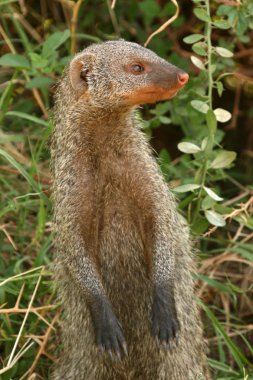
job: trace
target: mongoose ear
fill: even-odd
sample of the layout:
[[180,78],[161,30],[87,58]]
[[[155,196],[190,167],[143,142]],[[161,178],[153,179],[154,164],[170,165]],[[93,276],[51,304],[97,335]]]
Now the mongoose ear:
[[70,66],[70,78],[71,84],[74,89],[78,91],[86,91],[88,88],[87,78],[87,74],[92,70],[93,64],[95,60],[95,55],[91,54],[82,54],[84,55],[79,55],[71,61]]

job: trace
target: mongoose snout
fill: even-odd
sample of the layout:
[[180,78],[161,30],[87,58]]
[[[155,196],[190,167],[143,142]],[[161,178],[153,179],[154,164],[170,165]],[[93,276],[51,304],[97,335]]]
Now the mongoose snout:
[[183,73],[179,73],[177,77],[178,79],[178,83],[182,86],[183,86],[188,82],[189,76],[187,73],[181,72]]

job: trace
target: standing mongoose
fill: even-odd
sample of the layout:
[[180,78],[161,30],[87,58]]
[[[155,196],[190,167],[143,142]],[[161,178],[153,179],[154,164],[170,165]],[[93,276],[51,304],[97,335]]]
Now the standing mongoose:
[[75,56],[66,69],[58,86],[55,99],[55,127],[51,147],[54,181],[56,272],[59,294],[64,306],[62,329],[63,352],[53,376],[54,380],[186,380],[207,379],[205,345],[203,341],[201,323],[195,302],[192,276],[193,262],[187,226],[177,212],[174,198],[164,181],[140,126],[135,110],[139,105],[172,98],[188,82],[188,75],[159,57],[153,52],[134,43],[118,40],[91,45]]

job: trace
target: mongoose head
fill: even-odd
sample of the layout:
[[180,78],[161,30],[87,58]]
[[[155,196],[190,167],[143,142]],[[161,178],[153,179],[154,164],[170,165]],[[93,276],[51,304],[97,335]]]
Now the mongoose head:
[[69,72],[71,85],[80,100],[87,100],[97,106],[108,107],[130,106],[131,107],[146,103],[152,103],[174,97],[177,93],[188,81],[188,74],[156,55],[154,52],[135,43],[128,42],[123,40],[111,41],[92,45],[85,49],[74,57],[70,64]]

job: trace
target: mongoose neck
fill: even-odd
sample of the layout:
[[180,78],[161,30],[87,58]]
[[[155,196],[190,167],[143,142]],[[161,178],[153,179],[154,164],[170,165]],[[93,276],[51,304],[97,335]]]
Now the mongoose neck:
[[131,107],[121,107],[120,109],[116,108],[107,109],[88,104],[83,109],[82,116],[79,118],[80,122],[80,126],[81,130],[86,131],[90,131],[94,137],[98,136],[100,138],[108,138],[109,134],[113,139],[113,135],[117,134],[118,132],[122,133],[124,130],[124,135],[127,134],[129,127],[133,125],[133,123],[135,112],[135,108]]
[[[113,108],[105,110],[105,109],[99,107],[95,107],[88,102],[84,104],[80,102],[79,106],[71,109],[68,117],[69,119],[65,121],[65,134],[68,133],[67,145],[76,146],[84,153],[88,151],[91,158],[95,153],[95,155],[111,157],[118,152],[122,152],[129,149],[129,145],[136,146],[140,131],[136,121],[135,108],[126,107],[119,110]],[[125,144],[127,140],[129,144]],[[75,129],[76,133],[73,133]]]
[[92,123],[96,122],[105,126],[109,127],[112,123],[114,127],[120,125],[124,126],[124,122],[132,118],[134,111],[136,107],[124,106],[120,105],[119,107],[115,105],[110,107],[106,107],[102,104],[95,104],[87,101],[83,108],[83,115],[87,123],[91,122]]

